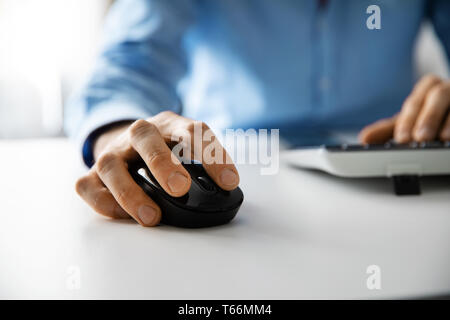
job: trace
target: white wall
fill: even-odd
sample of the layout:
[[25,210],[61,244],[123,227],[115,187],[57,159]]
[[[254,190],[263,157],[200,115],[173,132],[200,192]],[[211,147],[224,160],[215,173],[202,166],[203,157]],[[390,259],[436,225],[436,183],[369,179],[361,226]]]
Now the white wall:
[[72,87],[89,68],[96,51],[102,20],[108,0],[0,0],[0,138],[19,138],[61,134],[62,129],[63,101],[62,87]]
[[430,23],[424,23],[419,34],[416,46],[415,55],[417,74],[420,76],[431,72],[445,78],[449,78],[449,70],[448,61],[442,46],[439,42],[435,35]]

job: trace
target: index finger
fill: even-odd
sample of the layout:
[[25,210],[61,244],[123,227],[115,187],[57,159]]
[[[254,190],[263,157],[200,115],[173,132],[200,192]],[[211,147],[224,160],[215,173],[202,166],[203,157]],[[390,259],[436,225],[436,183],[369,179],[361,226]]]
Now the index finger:
[[132,146],[140,155],[153,175],[166,192],[175,197],[181,196],[187,193],[190,187],[191,179],[189,174],[176,157],[172,153],[155,125],[145,120],[137,120],[130,128],[130,140]]

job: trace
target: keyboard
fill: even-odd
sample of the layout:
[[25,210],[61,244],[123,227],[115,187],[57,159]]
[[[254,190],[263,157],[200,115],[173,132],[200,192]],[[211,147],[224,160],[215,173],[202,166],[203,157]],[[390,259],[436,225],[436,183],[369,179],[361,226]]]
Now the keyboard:
[[391,142],[385,144],[375,145],[355,145],[351,144],[333,145],[327,145],[316,147],[297,148],[285,151],[282,155],[282,159],[295,166],[305,168],[321,170],[333,175],[344,177],[390,177],[404,175],[445,175],[450,174],[450,141],[443,142],[437,141],[420,143],[398,144]]

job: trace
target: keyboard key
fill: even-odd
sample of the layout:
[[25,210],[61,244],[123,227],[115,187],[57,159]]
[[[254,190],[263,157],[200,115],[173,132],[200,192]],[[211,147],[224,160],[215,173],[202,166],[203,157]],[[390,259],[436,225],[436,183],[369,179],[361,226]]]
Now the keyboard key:
[[441,148],[445,145],[441,142],[439,141],[431,141],[429,142],[422,142],[420,145],[421,148],[428,148],[426,149],[435,148]]
[[358,144],[327,145],[323,146],[327,151],[334,152],[343,152],[366,151],[375,151],[388,150],[392,151],[401,150],[412,150],[429,149],[433,149],[450,148],[450,141],[445,142],[437,141],[424,142],[420,143],[414,142],[403,144],[398,144],[392,141],[384,144],[364,144],[366,145]]

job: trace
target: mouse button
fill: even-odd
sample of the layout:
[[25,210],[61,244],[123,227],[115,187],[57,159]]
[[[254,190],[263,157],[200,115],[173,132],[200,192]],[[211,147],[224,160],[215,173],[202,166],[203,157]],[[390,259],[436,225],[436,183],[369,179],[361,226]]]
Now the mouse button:
[[238,187],[231,191],[229,191],[229,195],[228,197],[229,203],[234,204],[239,204],[243,202],[244,195],[243,194],[242,190]]
[[197,179],[197,180],[202,187],[208,192],[216,192],[217,190],[217,189],[213,182],[207,177],[203,176],[199,176]]
[[243,200],[243,195],[242,191],[238,186],[236,189],[229,191],[222,190],[222,192],[217,193],[217,197],[216,201],[220,203],[221,210],[229,210],[238,207],[242,204]]
[[189,203],[190,199],[189,193],[186,193],[186,194],[180,197],[172,197],[170,198],[174,199],[177,204],[180,204],[185,205]]
[[196,179],[201,176],[207,176],[207,174],[205,170],[201,164],[191,163],[193,164],[183,164],[184,167],[190,175],[192,179]]
[[221,204],[222,202],[219,193],[215,192],[210,192],[206,191],[199,183],[192,183],[191,187],[188,193],[187,201],[181,203],[181,201],[177,199],[177,203],[185,207],[189,210],[196,211],[205,211],[210,212],[214,211],[221,210]]
[[151,172],[148,169],[142,168],[138,170],[138,174],[143,177],[146,181],[148,183],[159,189],[163,189],[162,188],[158,182],[154,177]]
[[[187,205],[193,209],[198,211],[213,212],[223,211],[232,208],[236,207],[236,203],[240,202],[239,198],[231,197],[231,194],[227,191],[220,190],[217,188],[215,192],[208,192],[202,191],[198,192],[194,191],[189,195],[191,196]],[[203,188],[199,186],[198,189]]]
[[[186,195],[187,195],[187,201],[183,203],[187,206],[194,208],[199,206],[205,199],[205,195],[209,194],[203,190],[205,189],[197,182],[194,183],[197,180],[193,180],[193,183],[192,182],[191,187]],[[206,197],[207,199],[210,197]]]

